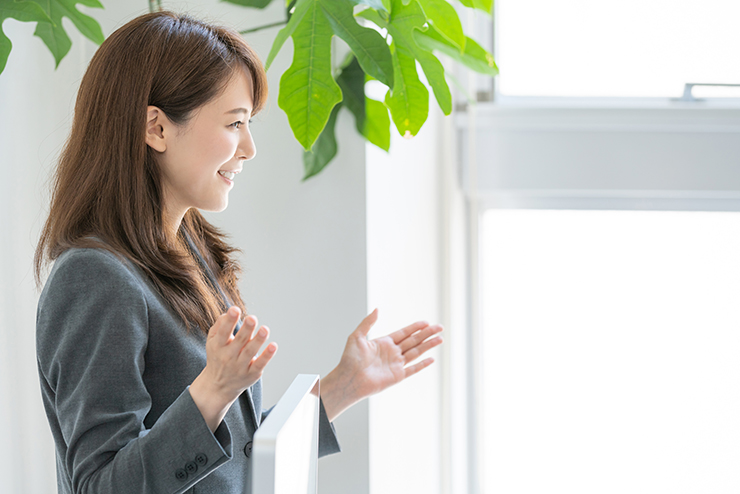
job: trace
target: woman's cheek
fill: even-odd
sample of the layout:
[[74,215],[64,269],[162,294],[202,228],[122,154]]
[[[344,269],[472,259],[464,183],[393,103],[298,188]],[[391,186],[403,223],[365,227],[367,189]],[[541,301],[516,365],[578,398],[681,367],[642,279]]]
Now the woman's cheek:
[[230,135],[222,136],[217,142],[217,151],[221,164],[222,164],[232,159],[236,153],[237,148],[238,144],[238,138],[235,133],[234,135]]

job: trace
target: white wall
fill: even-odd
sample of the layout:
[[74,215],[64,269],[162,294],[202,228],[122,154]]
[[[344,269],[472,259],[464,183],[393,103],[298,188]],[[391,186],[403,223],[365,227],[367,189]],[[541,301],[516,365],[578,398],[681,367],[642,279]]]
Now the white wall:
[[[268,74],[271,91],[269,104],[251,125],[259,153],[238,178],[227,211],[208,217],[232,235],[233,243],[244,249],[242,293],[249,310],[268,326],[281,348],[264,377],[266,404],[274,403],[298,372],[325,374],[338,362],[346,337],[374,305],[381,309],[378,331],[387,332],[420,318],[436,319],[437,289],[429,263],[437,263],[439,254],[432,245],[439,234],[428,214],[434,206],[434,158],[431,154],[405,168],[384,161],[375,173],[366,173],[365,143],[356,134],[352,120],[343,110],[339,118],[339,156],[323,173],[302,184],[301,152],[276,101],[279,76],[288,66],[293,55],[289,41]],[[8,20],[2,25],[14,44],[6,70],[0,77],[0,206],[6,214],[0,216],[0,367],[0,461],[0,493],[52,493],[55,489],[53,444],[41,402],[35,362],[34,332],[37,297],[32,278],[32,255],[48,202],[47,183],[55,160],[68,133],[77,86],[96,46],[80,36],[68,20],[63,21],[73,40],[73,49],[56,72],[49,52],[33,34],[34,25]],[[344,453],[320,461],[320,493],[370,493],[370,430],[374,430],[375,486],[403,474],[405,480],[382,492],[434,492],[437,477],[429,474],[429,463],[438,470],[438,368],[432,368],[372,403],[373,419],[367,401],[354,407],[335,421]],[[279,1],[263,12],[205,0],[194,2],[165,2],[165,6],[244,29],[275,21],[284,15]],[[105,1],[106,10],[80,8],[100,21],[105,34],[146,10],[146,2]],[[410,435],[390,458],[419,456],[403,469],[391,462],[377,463],[391,432]],[[408,230],[405,235],[424,239],[423,257],[413,250],[394,250],[396,225],[418,225],[417,235]],[[265,60],[276,29],[248,35],[248,41]],[[410,187],[418,200],[402,219],[391,214],[390,203],[402,210]],[[433,141],[431,130],[404,152],[421,153],[423,144]],[[423,276],[426,282],[408,296],[414,276]],[[402,266],[413,260],[408,274],[389,271],[390,266]],[[394,154],[410,143],[394,142]],[[383,427],[383,420],[395,421],[397,429]],[[368,244],[368,234],[379,238]],[[376,468],[388,468],[388,476]]]
[[[441,113],[436,108],[419,134],[411,140],[404,139],[393,129],[390,156],[372,145],[367,147],[367,196],[368,294],[369,308],[379,307],[379,320],[369,337],[382,335],[421,319],[434,323],[441,320],[441,210],[438,156],[442,148],[438,138]],[[441,476],[441,369],[438,349],[432,352],[436,361],[432,366],[370,400],[370,439],[371,493],[440,493]]]

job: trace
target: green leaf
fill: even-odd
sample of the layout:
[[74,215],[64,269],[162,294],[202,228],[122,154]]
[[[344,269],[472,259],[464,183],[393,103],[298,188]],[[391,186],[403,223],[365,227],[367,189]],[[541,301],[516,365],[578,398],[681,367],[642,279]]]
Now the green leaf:
[[393,67],[389,49],[385,39],[375,30],[358,25],[353,14],[353,4],[348,0],[320,0],[324,13],[329,21],[335,34],[346,42],[357,58],[363,70],[368,74],[390,87],[393,83]]
[[336,121],[339,110],[342,106],[342,103],[335,105],[330,115],[326,125],[311,149],[303,153],[304,169],[304,174],[303,181],[321,172],[324,168],[335,156],[338,149],[335,132]]
[[358,62],[356,57],[351,54],[347,61],[343,64],[341,73],[337,76],[336,81],[342,91],[342,104],[348,108],[355,118],[356,126],[358,132],[364,135],[364,129],[366,116],[365,111],[365,95],[364,91],[365,79],[365,74]]
[[414,37],[418,45],[428,50],[435,50],[445,54],[475,71],[486,75],[495,76],[499,72],[492,55],[470,38],[466,38],[465,50],[462,54],[439,33],[432,28],[424,32],[415,31]]
[[397,46],[407,51],[409,55],[418,60],[434,93],[436,99],[445,116],[452,112],[452,96],[444,76],[444,68],[437,58],[430,52],[418,46],[413,35],[415,30],[423,31],[426,18],[417,1],[413,1],[407,6],[402,5],[402,0],[392,0],[392,12],[387,28]]
[[223,2],[239,5],[245,7],[250,7],[259,9],[263,9],[273,1],[271,0],[220,0]]
[[376,10],[381,11],[388,12],[390,9],[390,0],[351,0],[354,5],[366,5]]
[[365,97],[365,112],[366,116],[363,134],[368,141],[382,149],[388,151],[390,147],[390,119],[387,106],[384,103]]
[[387,107],[381,102],[365,97],[364,88],[367,77],[354,56],[350,55],[347,61],[343,64],[341,73],[337,77],[337,82],[342,90],[343,97],[342,105],[349,109],[354,116],[357,131],[371,143],[388,152],[390,145],[390,120]]
[[381,16],[378,12],[370,9],[366,9],[356,14],[356,17],[361,17],[369,20],[374,23],[379,27],[383,28],[387,28],[387,24],[385,20]]
[[96,44],[101,44],[104,40],[102,29],[96,20],[78,11],[76,5],[80,4],[95,8],[104,8],[98,0],[27,0],[38,4],[51,19],[53,23],[39,23],[34,34],[42,39],[54,56],[57,68],[61,61],[66,55],[71,47],[71,41],[63,27],[62,22],[63,17],[69,18],[81,33]]
[[491,14],[493,6],[493,0],[460,0],[461,4],[469,8],[473,8]]
[[20,2],[12,0],[0,0],[0,75],[7,64],[7,60],[12,49],[12,43],[2,30],[2,24],[6,18],[12,18],[22,22],[32,22],[49,23],[53,22],[52,20],[39,5],[29,2]]
[[323,12],[318,0],[308,0],[310,5],[302,20],[293,32],[294,54],[292,65],[281,77],[278,101],[278,106],[285,111],[294,134],[305,150],[309,150],[323,129],[329,118],[332,109],[342,98],[341,90],[332,76],[331,57],[331,40],[333,33],[330,25]]
[[403,48],[395,45],[395,40],[392,46],[392,51],[394,67],[394,87],[386,93],[385,102],[389,109],[394,122],[400,134],[406,138],[410,138],[417,134],[428,116],[428,108],[429,94],[427,88],[419,79],[414,57]]
[[456,46],[461,53],[465,46],[466,37],[463,32],[462,24],[454,7],[445,0],[418,0],[421,6],[428,22],[432,26],[451,43]]
[[265,64],[265,70],[268,70],[273,60],[280,50],[287,39],[293,34],[305,15],[315,2],[317,0],[298,0],[295,5],[295,9],[292,14],[287,24],[278,33],[274,41]]

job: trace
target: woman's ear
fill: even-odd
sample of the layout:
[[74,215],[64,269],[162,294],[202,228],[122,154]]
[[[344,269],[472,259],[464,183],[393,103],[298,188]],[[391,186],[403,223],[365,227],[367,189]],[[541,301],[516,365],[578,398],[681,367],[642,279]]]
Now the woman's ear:
[[145,139],[146,144],[156,151],[163,152],[167,149],[165,133],[169,134],[171,130],[171,123],[162,110],[154,106],[147,106],[146,126]]

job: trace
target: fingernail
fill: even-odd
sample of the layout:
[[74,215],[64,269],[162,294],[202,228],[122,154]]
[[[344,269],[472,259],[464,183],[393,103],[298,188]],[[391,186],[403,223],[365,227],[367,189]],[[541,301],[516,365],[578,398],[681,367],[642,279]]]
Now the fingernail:
[[229,308],[228,312],[231,317],[236,318],[239,316],[240,311],[238,307],[234,306],[233,306]]
[[266,337],[267,333],[266,329],[264,327],[260,329],[258,333],[260,337]]

